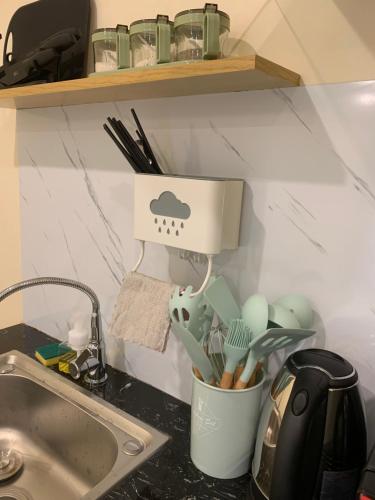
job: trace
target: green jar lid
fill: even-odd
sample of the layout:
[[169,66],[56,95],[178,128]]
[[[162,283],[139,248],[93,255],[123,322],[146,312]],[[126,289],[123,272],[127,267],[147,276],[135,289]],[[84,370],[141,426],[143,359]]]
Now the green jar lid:
[[93,43],[101,41],[116,41],[117,39],[117,29],[115,28],[101,28],[95,30],[92,35],[92,41]]
[[[190,9],[182,11],[176,14],[174,23],[174,27],[177,28],[183,25],[187,24],[200,23],[203,25],[204,20],[204,16],[207,11],[207,4],[205,8]],[[221,28],[224,29],[230,30],[230,16],[226,13],[217,9],[216,13],[220,15],[220,20]]]
[[126,25],[124,25],[118,24],[116,28],[116,30],[118,33],[129,34],[129,27]]
[[152,31],[156,31],[158,23],[165,23],[170,25],[171,29],[171,35],[173,30],[174,25],[173,21],[170,21],[168,16],[159,15],[156,19],[142,19],[135,21],[130,24],[130,35],[134,35],[137,34]]
[[93,34],[97,33],[112,32],[116,32],[117,30],[117,28],[110,27],[112,28],[102,28],[96,29],[93,33]]

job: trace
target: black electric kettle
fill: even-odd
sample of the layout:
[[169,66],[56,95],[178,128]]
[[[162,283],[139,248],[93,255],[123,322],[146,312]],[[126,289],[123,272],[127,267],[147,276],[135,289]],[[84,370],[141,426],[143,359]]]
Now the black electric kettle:
[[309,349],[294,353],[290,356],[274,381],[262,412],[252,467],[253,480],[252,485],[255,500],[354,500],[360,477],[360,473],[366,462],[366,426],[363,405],[358,389],[358,374],[351,364],[336,354],[321,349]]

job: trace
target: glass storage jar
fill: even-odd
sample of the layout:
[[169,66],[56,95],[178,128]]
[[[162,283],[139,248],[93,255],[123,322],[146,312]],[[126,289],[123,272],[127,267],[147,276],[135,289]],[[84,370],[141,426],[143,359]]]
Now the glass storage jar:
[[183,61],[209,59],[216,59],[224,57],[225,53],[225,43],[228,37],[230,29],[230,16],[224,12],[218,10],[217,4],[206,4],[203,9],[192,9],[183,11],[177,14],[174,22],[176,50],[176,57],[177,61]]
[[100,72],[113,71],[117,70],[117,32],[116,28],[103,28],[95,30],[92,36],[92,40],[94,51],[94,56],[95,72]]
[[130,67],[129,31],[127,26],[123,25],[119,25],[115,28],[104,28],[98,29],[93,33],[92,38],[94,53],[95,72],[102,72],[115,71],[119,69],[124,69]]
[[158,15],[156,19],[148,19],[135,21],[130,26],[130,42],[132,57],[132,63],[133,67],[139,67],[152,66],[158,64],[171,62],[173,59],[174,32],[173,27],[173,22],[169,20],[169,16]]

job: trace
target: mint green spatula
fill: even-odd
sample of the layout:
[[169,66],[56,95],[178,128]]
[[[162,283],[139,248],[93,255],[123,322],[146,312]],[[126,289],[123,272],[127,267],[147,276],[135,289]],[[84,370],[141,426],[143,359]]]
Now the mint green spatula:
[[224,277],[220,276],[209,285],[205,290],[204,295],[207,301],[212,307],[224,324],[229,328],[230,324],[233,319],[239,319],[241,316],[241,310],[233,296],[231,291]]
[[266,331],[262,334],[256,337],[249,345],[249,353],[245,367],[245,368],[240,377],[235,384],[234,389],[245,389],[255,368],[259,360],[264,357],[279,349],[285,348],[297,343],[313,335],[316,332],[312,330],[273,328]]
[[215,384],[215,378],[213,372],[213,367],[200,342],[198,342],[189,330],[188,330],[179,323],[175,322],[176,323],[172,323],[172,330],[175,335],[180,339],[188,353],[192,361],[194,367],[198,369],[206,383],[211,384]]

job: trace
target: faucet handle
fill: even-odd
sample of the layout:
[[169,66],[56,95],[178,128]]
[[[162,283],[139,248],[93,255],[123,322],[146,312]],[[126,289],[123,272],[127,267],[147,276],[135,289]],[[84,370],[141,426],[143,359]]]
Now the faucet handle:
[[69,372],[73,379],[78,380],[81,376],[84,371],[90,370],[96,367],[99,363],[98,359],[94,358],[90,349],[86,349],[80,354],[81,355],[69,364]]

